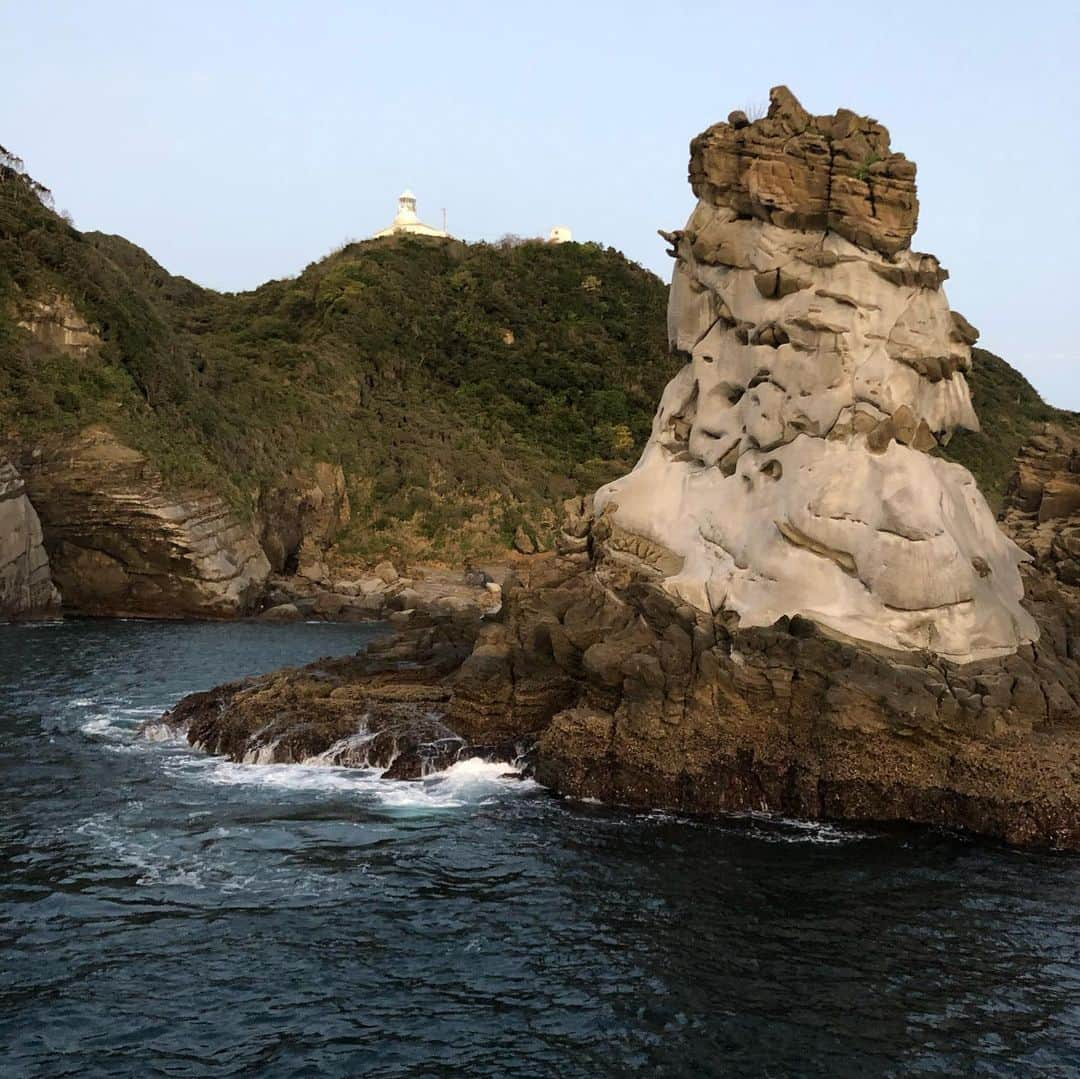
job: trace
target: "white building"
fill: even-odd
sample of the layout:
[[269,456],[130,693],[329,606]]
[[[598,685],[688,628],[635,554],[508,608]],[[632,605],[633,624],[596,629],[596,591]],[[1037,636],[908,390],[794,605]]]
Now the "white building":
[[562,225],[558,225],[553,227],[549,235],[549,242],[559,244],[572,241],[572,231],[568,226]]
[[424,223],[419,219],[416,211],[417,201],[416,196],[407,188],[398,198],[398,212],[390,226],[375,233],[373,238],[378,238],[400,233],[405,233],[431,237],[448,238],[450,234],[446,231],[435,228]]

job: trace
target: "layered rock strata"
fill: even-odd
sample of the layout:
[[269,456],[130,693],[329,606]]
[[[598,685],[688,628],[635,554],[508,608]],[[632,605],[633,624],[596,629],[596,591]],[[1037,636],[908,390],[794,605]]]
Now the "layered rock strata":
[[0,458],[0,619],[47,617],[59,613],[60,598],[51,578],[48,556],[45,550],[39,518],[26,494],[22,478],[10,462]]
[[18,325],[32,334],[36,339],[50,348],[82,359],[101,346],[101,335],[99,329],[88,322],[79,312],[69,298],[59,294],[53,294],[44,299],[24,303],[17,313]]
[[1034,565],[1050,574],[1061,586],[1080,587],[1080,434],[1057,425],[1047,424],[1021,448],[1015,473],[1007,492],[1003,516],[1004,527],[1030,557]]
[[253,610],[271,568],[254,534],[219,497],[204,492],[178,496],[166,490],[160,476],[141,453],[125,445],[103,428],[91,428],[74,438],[24,454],[21,464],[28,494],[39,513],[53,574],[67,608],[86,614],[168,617],[229,617]]

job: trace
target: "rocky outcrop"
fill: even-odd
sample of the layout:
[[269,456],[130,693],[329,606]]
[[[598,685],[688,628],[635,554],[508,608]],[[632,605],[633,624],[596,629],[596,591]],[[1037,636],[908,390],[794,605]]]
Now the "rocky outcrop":
[[[570,500],[557,552],[520,560],[518,579],[506,582],[501,610],[453,636],[415,627],[370,657],[317,665],[241,691],[232,686],[177,710],[192,743],[249,760],[269,721],[276,746],[294,729],[307,739],[309,709],[295,695],[415,701],[472,747],[506,755],[534,741],[536,776],[556,792],[621,804],[694,813],[761,811],[840,820],[919,823],[963,829],[1019,845],[1080,850],[1080,630],[1078,626],[1076,445],[1070,432],[1047,430],[1022,451],[1001,532],[969,473],[930,454],[955,428],[977,424],[964,378],[976,331],[947,307],[938,262],[907,248],[915,223],[914,167],[890,151],[884,127],[846,112],[810,118],[784,88],[776,89],[768,118],[753,125],[738,114],[693,142],[691,178],[700,201],[685,230],[669,236],[677,259],[668,320],[672,347],[688,361],[665,390],[648,446],[634,471],[586,500]],[[301,751],[316,760],[339,740],[369,734],[367,713],[333,705],[334,721]]]
[[665,390],[648,445],[634,471],[597,492],[596,509],[611,516],[610,546],[633,555],[647,546],[670,594],[699,609],[737,615],[742,626],[769,626],[782,617],[807,617],[838,636],[896,650],[929,651],[961,662],[1010,653],[1037,636],[1035,624],[1020,604],[1022,552],[1002,534],[968,471],[930,454],[959,427],[978,428],[966,382],[976,330],[948,307],[937,260],[907,248],[915,222],[914,166],[891,151],[884,127],[842,110],[832,117],[809,117],[785,88],[776,88],[767,120],[718,125],[692,143],[691,178],[700,199],[684,230],[670,235],[676,260],[668,316],[670,347],[688,361]]
[[40,517],[53,577],[62,592],[65,608],[84,614],[167,617],[226,617],[249,612],[259,599],[270,568],[254,534],[219,497],[203,492],[180,496],[166,490],[160,476],[141,453],[125,445],[104,428],[92,428],[71,439],[51,443],[24,454],[20,462],[28,493]]
[[259,516],[261,523],[261,544],[274,573],[295,573],[314,581],[325,581],[329,575],[325,562],[325,553],[339,532],[350,521],[350,507],[343,470],[340,466],[320,461],[309,472],[294,470],[283,482],[264,489],[259,498]]
[[47,617],[59,613],[60,597],[52,581],[39,518],[26,494],[22,478],[10,462],[0,458],[0,619]]
[[271,577],[263,601],[265,608],[262,617],[285,621],[298,617],[331,621],[365,621],[387,619],[400,629],[413,622],[424,623],[429,616],[457,616],[476,619],[497,609],[501,601],[501,587],[482,571],[473,570],[460,574],[433,568],[417,569],[417,577],[401,577],[390,561],[384,561],[362,576],[351,579],[330,579],[318,584],[303,575]]
[[89,323],[78,311],[69,298],[59,294],[54,294],[46,298],[27,302],[18,311],[17,325],[30,332],[35,339],[52,349],[65,352],[77,357],[85,357],[102,343],[99,329]]
[[1028,571],[1034,594],[1029,602],[1042,630],[1039,644],[1022,645],[1014,655],[958,665],[932,655],[888,652],[838,640],[804,617],[783,618],[771,627],[742,628],[733,617],[711,617],[672,596],[646,565],[630,565],[623,550],[609,550],[602,518],[590,531],[591,564],[559,584],[549,610],[563,606],[567,590],[581,594],[568,611],[591,611],[569,664],[579,664],[581,689],[575,705],[556,715],[540,734],[538,778],[560,791],[609,801],[706,813],[731,810],[760,810],[834,819],[914,822],[959,827],[1015,843],[1080,849],[1080,640],[1069,632],[1076,600],[1060,594],[1040,571]]
[[[450,678],[470,651],[479,621],[472,613],[427,616],[423,625],[414,624],[407,641],[392,638],[373,642],[363,655],[318,661],[306,667],[237,682],[186,697],[175,709],[143,728],[146,737],[159,738],[184,733],[193,746],[246,763],[312,763],[339,767],[382,768],[387,778],[414,779],[454,764],[466,746],[464,739],[443,722],[452,690]],[[509,748],[491,753],[513,756]]]
[[1045,571],[1064,586],[1080,587],[1080,427],[1071,431],[1059,425],[1048,424],[1021,448],[1014,477],[1010,483],[1003,512],[1004,527],[1031,558],[1035,566]]
[[832,232],[856,245],[891,255],[907,247],[917,226],[916,165],[891,149],[888,130],[878,122],[842,108],[830,116],[811,116],[785,86],[772,89],[767,117],[752,123],[740,112],[733,113],[727,122],[714,125],[692,141],[689,177],[695,196],[714,206],[726,208],[739,217],[755,219],[784,229]]

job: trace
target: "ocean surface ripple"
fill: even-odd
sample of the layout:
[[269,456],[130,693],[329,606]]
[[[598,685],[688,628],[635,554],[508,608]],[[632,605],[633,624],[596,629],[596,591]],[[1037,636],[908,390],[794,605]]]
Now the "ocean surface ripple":
[[889,832],[748,817],[709,823],[562,801],[503,766],[468,760],[416,784],[382,781],[375,772],[301,766],[236,765],[193,753],[185,744],[142,740],[136,728],[190,691],[248,674],[360,649],[379,627],[74,621],[0,628],[0,1076],[506,1076],[658,1076],[1073,1075],[1080,1071],[1080,859],[1017,853],[940,834]]

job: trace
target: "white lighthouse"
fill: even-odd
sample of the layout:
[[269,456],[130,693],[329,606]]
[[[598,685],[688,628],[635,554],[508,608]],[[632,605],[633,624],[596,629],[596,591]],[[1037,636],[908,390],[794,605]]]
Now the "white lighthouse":
[[407,189],[398,197],[398,212],[390,226],[375,233],[373,238],[378,238],[400,233],[405,233],[430,237],[445,238],[449,237],[449,233],[423,223],[419,218],[417,212],[417,198],[411,190]]

